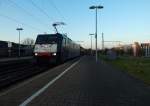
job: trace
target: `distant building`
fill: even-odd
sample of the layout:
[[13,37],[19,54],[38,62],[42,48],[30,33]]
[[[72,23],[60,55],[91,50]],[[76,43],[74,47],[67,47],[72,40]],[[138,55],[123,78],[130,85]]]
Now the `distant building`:
[[139,43],[138,42],[134,42],[133,46],[132,44],[133,56],[137,56],[135,57],[140,56],[141,56],[141,47]]
[[127,44],[129,45],[123,45],[123,50],[125,54],[130,55],[132,54],[132,44]]
[[141,43],[142,55],[146,57],[150,57],[150,43]]
[[146,57],[150,57],[150,43],[142,43],[134,42],[134,44],[120,45],[116,47],[112,48],[115,52],[116,50],[117,55],[128,55],[137,57],[142,56]]

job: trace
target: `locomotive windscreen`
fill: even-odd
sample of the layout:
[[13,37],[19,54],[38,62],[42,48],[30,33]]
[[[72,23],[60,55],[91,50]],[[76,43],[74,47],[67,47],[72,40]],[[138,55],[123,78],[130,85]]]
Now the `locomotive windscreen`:
[[38,35],[36,40],[36,44],[52,44],[57,43],[57,37],[56,36],[46,35]]

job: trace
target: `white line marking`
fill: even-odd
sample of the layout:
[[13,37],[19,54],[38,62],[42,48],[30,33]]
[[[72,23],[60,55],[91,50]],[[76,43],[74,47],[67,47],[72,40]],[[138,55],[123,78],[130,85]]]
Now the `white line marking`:
[[78,64],[80,60],[74,63],[69,67],[66,69],[64,70],[66,71],[64,71],[52,80],[48,82],[45,86],[38,90],[38,91],[28,98],[18,106],[25,106],[31,102],[31,101],[42,93],[50,86],[54,83],[60,78],[68,71],[72,68],[77,64]]
[[31,82],[36,80],[45,75],[50,72],[48,71],[51,70],[51,72],[55,70],[54,69],[59,67],[59,68],[64,64],[61,65],[51,69],[49,69],[46,71],[45,72],[33,77],[34,78],[27,79],[27,81],[17,84],[15,84],[17,85],[13,87],[2,93],[0,93],[0,97],[1,96],[5,95],[11,92],[13,92],[13,90],[15,90],[26,85],[27,84],[31,83]]

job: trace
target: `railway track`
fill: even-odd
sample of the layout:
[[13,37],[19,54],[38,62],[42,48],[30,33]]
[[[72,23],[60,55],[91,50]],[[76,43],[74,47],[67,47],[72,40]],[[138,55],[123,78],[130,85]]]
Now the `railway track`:
[[19,62],[21,63],[16,63],[8,64],[0,65],[0,89],[4,88],[5,87],[15,83],[16,82],[32,76],[41,72],[45,71],[51,67],[43,66],[39,66],[34,64],[30,62]]

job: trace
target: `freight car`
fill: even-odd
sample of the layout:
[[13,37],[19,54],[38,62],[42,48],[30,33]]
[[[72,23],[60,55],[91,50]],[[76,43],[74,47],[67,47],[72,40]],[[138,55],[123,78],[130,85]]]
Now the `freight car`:
[[[8,42],[6,41],[0,41],[0,58],[11,57],[17,57],[18,55],[18,51],[19,45],[17,43],[11,42],[11,47],[8,47]],[[20,50],[21,56],[32,56],[33,54],[33,47],[29,46],[30,45],[25,45],[21,44],[20,46]]]
[[8,46],[8,43],[5,41],[0,41],[0,57],[4,57],[8,56],[8,48],[7,50]]
[[74,58],[78,56],[80,56],[80,45],[79,45],[74,42],[69,38],[65,35],[63,34],[57,33],[55,34],[40,34],[38,35],[35,43],[34,52],[34,56],[36,60],[36,62],[53,63],[58,63],[63,62],[69,59]]

